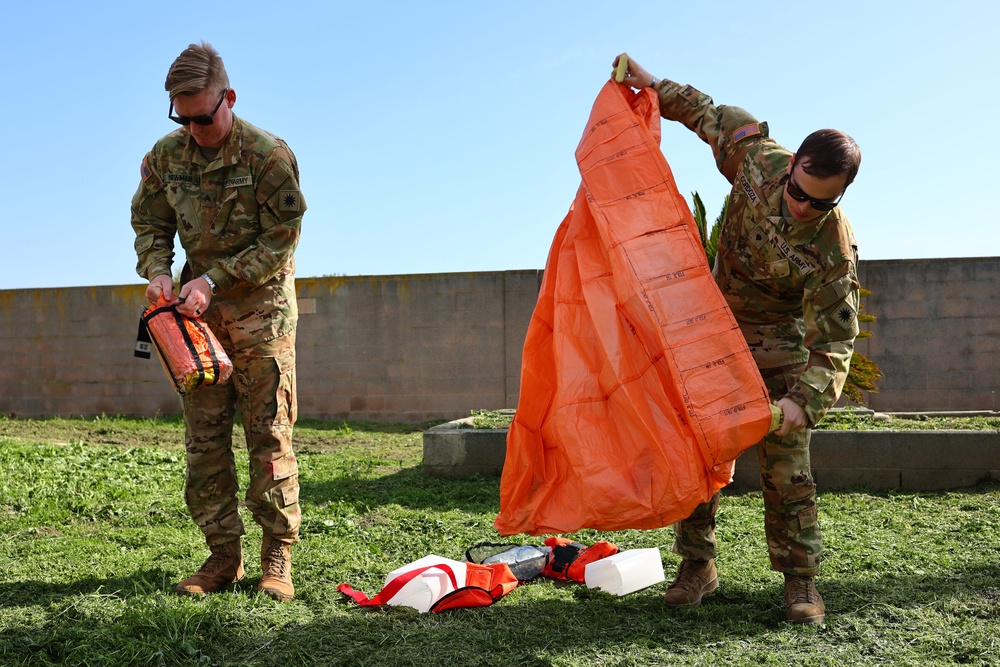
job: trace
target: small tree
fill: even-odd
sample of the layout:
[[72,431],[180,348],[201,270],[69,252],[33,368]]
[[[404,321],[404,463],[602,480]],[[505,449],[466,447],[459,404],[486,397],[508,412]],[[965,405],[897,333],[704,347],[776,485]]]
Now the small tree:
[[[876,383],[883,379],[884,374],[881,368],[871,359],[855,350],[852,355],[848,376],[843,391],[844,397],[856,403],[863,404],[863,397],[862,392],[873,394],[879,392]],[[859,311],[857,315],[859,322],[874,322],[878,319],[872,314],[864,312],[864,302],[859,304]],[[872,333],[866,330],[860,330],[856,339],[863,339],[871,337]],[[861,287],[860,292],[861,300],[872,294],[870,290]]]
[[[852,354],[848,376],[842,393],[847,399],[859,404],[863,403],[863,393],[878,393],[877,383],[883,378],[883,372],[877,364],[865,355],[855,350]],[[713,268],[716,258],[721,225],[727,214],[731,198],[726,194],[721,211],[710,229],[708,228],[705,206],[696,190],[693,194],[693,214],[708,261],[708,266]],[[878,320],[874,315],[864,312],[864,304],[860,303],[857,317],[859,322],[873,322]],[[868,338],[873,334],[869,331],[860,330],[857,339]],[[860,288],[860,297],[863,299],[871,294],[870,290]]]
[[725,196],[721,212],[716,218],[711,228],[708,228],[707,222],[706,209],[697,191],[692,193],[694,205],[693,215],[700,234],[702,245],[706,253],[709,268],[714,266],[718,245],[718,241],[722,222],[727,214],[730,201],[729,195]]

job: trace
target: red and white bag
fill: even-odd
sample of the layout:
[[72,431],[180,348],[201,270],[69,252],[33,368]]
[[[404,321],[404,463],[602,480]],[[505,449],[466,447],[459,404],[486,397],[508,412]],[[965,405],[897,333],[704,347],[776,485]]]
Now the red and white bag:
[[423,613],[428,611],[436,613],[452,609],[489,606],[511,591],[518,585],[518,581],[506,563],[486,565],[457,561],[430,555],[389,573],[384,588],[372,598],[344,583],[336,588],[362,606],[409,606]]

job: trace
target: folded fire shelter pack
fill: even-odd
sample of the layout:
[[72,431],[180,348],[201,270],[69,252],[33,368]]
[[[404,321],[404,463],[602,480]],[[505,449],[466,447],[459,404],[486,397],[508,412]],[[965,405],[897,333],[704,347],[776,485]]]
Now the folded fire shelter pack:
[[737,324],[711,274],[695,222],[659,146],[660,120],[656,93],[609,81],[600,91],[576,152],[582,182],[573,204],[555,234],[523,349],[519,403],[508,434],[496,527],[501,535],[571,533],[582,528],[607,530],[659,528],[682,519],[731,480],[736,456],[766,435],[773,419],[767,392]]
[[[152,343],[167,374],[178,393],[184,394],[198,387],[224,383],[231,375],[233,368],[231,361],[212,331],[201,318],[190,318],[176,311],[179,301],[167,301],[161,297],[157,302],[145,309],[141,317],[135,356],[149,358],[148,342]],[[142,340],[147,333],[150,341]]]

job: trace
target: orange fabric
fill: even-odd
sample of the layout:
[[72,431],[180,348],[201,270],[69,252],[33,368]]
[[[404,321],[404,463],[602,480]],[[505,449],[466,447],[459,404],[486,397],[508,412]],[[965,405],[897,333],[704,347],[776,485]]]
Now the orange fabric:
[[164,368],[178,393],[183,394],[201,386],[223,383],[229,378],[233,369],[231,361],[212,331],[202,319],[185,317],[176,311],[176,302],[169,302],[162,298],[145,310],[142,317]]
[[712,277],[694,220],[659,148],[658,100],[650,88],[634,93],[628,86],[609,81],[600,92],[576,154],[583,181],[573,204],[556,233],[523,349],[520,400],[508,436],[496,528],[502,535],[568,533],[584,528],[607,530],[659,528],[677,522],[731,481],[734,458],[766,435],[771,419],[767,392],[735,320]]
[[487,565],[475,564],[467,564],[465,586],[449,593],[436,602],[431,608],[431,612],[437,613],[453,609],[486,606],[490,605],[512,591],[518,586],[519,582],[507,564],[501,563]]
[[585,582],[585,571],[588,564],[619,553],[619,547],[607,541],[599,541],[590,546],[586,546],[578,542],[558,536],[550,536],[543,542],[552,549],[553,559],[542,571],[541,575],[558,580],[570,580],[582,583]]

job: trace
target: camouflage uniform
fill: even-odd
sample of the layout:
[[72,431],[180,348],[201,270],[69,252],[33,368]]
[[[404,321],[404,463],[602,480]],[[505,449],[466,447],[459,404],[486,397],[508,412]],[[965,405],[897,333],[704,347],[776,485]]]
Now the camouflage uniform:
[[300,522],[298,470],[291,439],[297,412],[295,378],[295,331],[297,320],[293,256],[306,206],[299,189],[297,163],[289,147],[281,140],[234,116],[230,134],[214,159],[207,159],[193,138],[181,128],[160,139],[142,161],[140,185],[132,201],[132,225],[136,234],[137,273],[148,280],[171,271],[175,233],[187,255],[180,284],[207,273],[216,284],[216,293],[203,316],[235,364],[232,379],[224,385],[200,388],[183,396],[187,450],[186,503],[210,547],[232,541],[245,533],[237,502],[238,483],[232,446],[232,430],[238,403],[250,456],[250,481],[245,500],[257,524],[285,543],[297,542]]
[[[741,108],[715,105],[710,97],[693,88],[663,79],[657,86],[662,117],[681,122],[711,146],[719,169],[733,186],[727,215],[722,224],[714,275],[744,335],[773,401],[787,396],[804,408],[809,427],[786,437],[768,436],[757,445],[765,510],[765,526],[772,568],[791,575],[813,576],[818,573],[822,549],[809,456],[810,430],[841,395],[858,330],[859,286],[856,274],[857,250],[850,224],[838,207],[809,222],[797,222],[790,214],[782,199],[792,153],[769,138],[767,126]],[[716,497],[697,508],[690,518],[676,525],[675,552],[688,559],[714,558]]]

